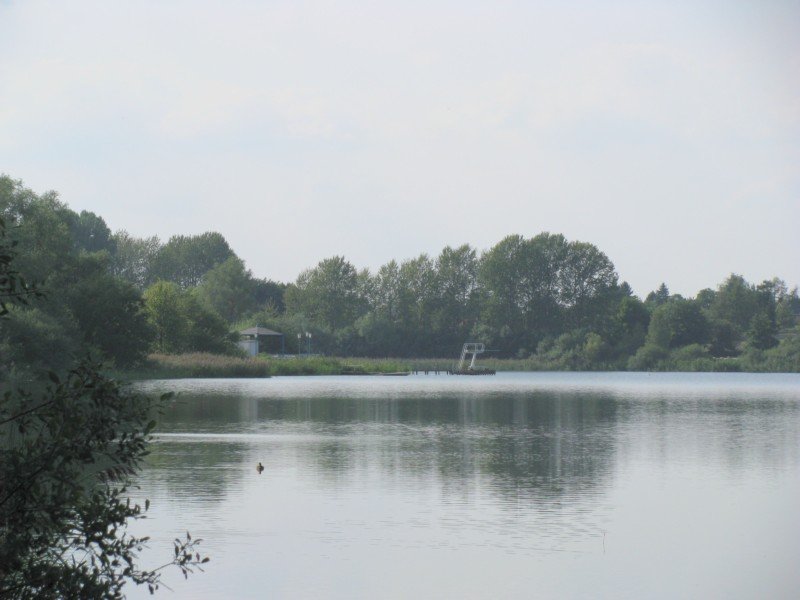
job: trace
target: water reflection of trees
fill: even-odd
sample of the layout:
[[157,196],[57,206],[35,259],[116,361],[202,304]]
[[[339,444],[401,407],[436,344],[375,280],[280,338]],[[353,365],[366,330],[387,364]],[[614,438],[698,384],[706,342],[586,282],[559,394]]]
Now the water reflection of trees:
[[460,401],[458,407],[462,428],[439,437],[436,455],[440,474],[446,486],[462,486],[471,480],[471,474],[478,473],[491,476],[490,486],[498,493],[520,499],[547,499],[582,495],[602,484],[611,471],[616,446],[613,428],[616,403],[610,398],[541,393],[524,396]]
[[192,502],[201,499],[203,504],[221,502],[231,490],[240,484],[241,467],[246,451],[246,445],[242,443],[216,440],[182,439],[157,439],[148,458],[144,474],[147,486],[166,491],[164,495],[178,502]]
[[[387,473],[400,473],[407,478],[436,476],[447,493],[468,493],[477,476],[486,477],[492,490],[518,498],[555,499],[568,495],[582,495],[602,484],[610,473],[616,446],[613,426],[617,417],[617,402],[608,396],[537,392],[522,394],[445,395],[436,397],[266,399],[225,396],[184,395],[162,418],[162,431],[257,431],[260,424],[274,432],[301,427],[313,437],[297,447],[304,468],[316,472],[327,481],[335,482],[369,463]],[[207,468],[230,459],[231,453],[222,443],[198,444],[194,461],[208,461]],[[228,485],[222,473],[217,484]]]
[[235,396],[190,394],[181,394],[170,402],[158,419],[158,432],[207,432],[226,431],[229,425],[249,421],[255,416],[249,412],[252,407],[252,401]]
[[[685,455],[702,456],[734,471],[767,465],[780,469],[798,462],[797,456],[775,448],[795,448],[798,404],[753,397],[728,397],[725,393],[683,396],[670,392],[642,397],[561,390],[485,394],[453,393],[422,397],[356,398],[330,397],[268,399],[232,395],[184,394],[161,417],[159,432],[277,434],[276,444],[289,452],[283,459],[297,462],[303,476],[318,477],[322,486],[339,487],[372,480],[367,471],[382,473],[383,483],[407,487],[436,485],[449,497],[467,497],[477,490],[501,494],[505,499],[531,501],[584,497],[607,485],[615,460],[631,452],[665,463]],[[201,494],[221,498],[235,481],[251,439],[243,438],[238,441],[201,441],[159,444],[152,458],[153,464],[165,467],[159,477],[174,496]],[[203,469],[202,489],[198,489],[195,470]]]

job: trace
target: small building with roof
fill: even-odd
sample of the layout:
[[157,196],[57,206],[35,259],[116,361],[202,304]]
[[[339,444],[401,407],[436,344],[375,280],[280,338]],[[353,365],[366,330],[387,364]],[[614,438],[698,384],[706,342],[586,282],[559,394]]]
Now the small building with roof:
[[[239,347],[245,350],[249,356],[255,356],[260,353],[265,352],[272,352],[284,354],[285,350],[285,339],[284,334],[262,327],[252,327],[239,331],[242,338],[238,343]],[[279,349],[275,347],[279,345]]]

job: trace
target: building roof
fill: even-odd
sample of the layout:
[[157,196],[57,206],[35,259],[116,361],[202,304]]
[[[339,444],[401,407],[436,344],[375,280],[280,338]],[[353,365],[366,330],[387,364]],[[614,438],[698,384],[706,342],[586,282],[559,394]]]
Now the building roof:
[[260,327],[254,327],[246,329],[240,331],[240,334],[244,335],[257,336],[282,336],[283,334],[266,328]]

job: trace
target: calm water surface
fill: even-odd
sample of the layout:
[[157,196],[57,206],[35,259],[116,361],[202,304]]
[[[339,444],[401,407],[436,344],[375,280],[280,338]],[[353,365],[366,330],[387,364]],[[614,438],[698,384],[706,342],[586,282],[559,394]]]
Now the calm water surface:
[[[398,377],[290,377],[261,380],[184,380],[141,383],[150,392],[173,390],[180,394],[160,420],[156,444],[140,480],[141,496],[151,499],[150,518],[135,525],[135,533],[153,537],[146,561],[157,565],[171,551],[169,541],[189,529],[212,559],[205,572],[185,580],[174,574],[166,578],[174,598],[799,598],[800,587],[800,376],[729,374],[587,374],[510,373],[489,377],[421,376]],[[149,597],[144,590],[131,590],[131,597]],[[267,467],[261,476],[254,469],[259,460]]]

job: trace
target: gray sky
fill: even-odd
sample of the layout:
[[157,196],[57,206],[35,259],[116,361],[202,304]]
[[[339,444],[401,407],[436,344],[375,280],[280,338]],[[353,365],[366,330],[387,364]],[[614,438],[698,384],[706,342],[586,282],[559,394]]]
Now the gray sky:
[[757,1],[453,2],[273,1],[51,2],[0,0],[0,169],[39,192],[54,188],[73,209],[95,211],[112,227],[140,236],[222,232],[256,275],[286,281],[326,257],[342,253],[358,267],[370,267],[467,242],[484,250],[512,232],[530,237],[545,230],[598,245],[641,296],[665,280],[672,291],[692,295],[737,271],[753,282],[778,275],[794,286],[800,277],[800,2]]

